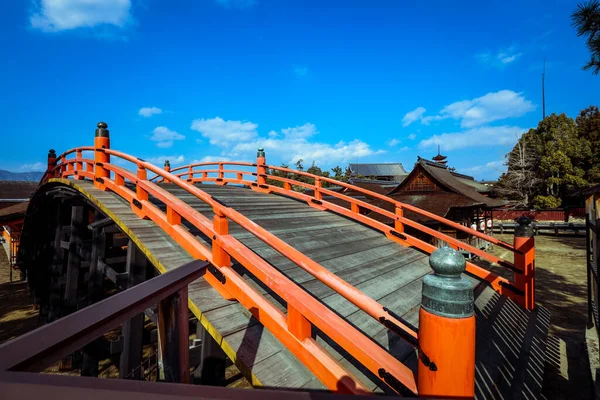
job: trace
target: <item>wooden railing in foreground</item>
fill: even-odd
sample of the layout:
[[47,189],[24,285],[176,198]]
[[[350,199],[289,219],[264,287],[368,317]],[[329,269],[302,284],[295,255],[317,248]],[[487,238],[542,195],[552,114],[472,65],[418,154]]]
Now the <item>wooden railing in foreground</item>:
[[[445,242],[456,249],[462,249],[490,262],[512,271],[514,277],[512,281],[491,272],[471,262],[467,262],[467,272],[488,282],[497,292],[514,300],[528,309],[534,309],[534,288],[533,245],[523,245],[520,240],[516,246],[426,211],[375,192],[337,180],[287,168],[266,165],[263,151],[259,150],[259,156],[256,163],[232,162],[211,162],[192,164],[172,169],[170,172],[190,183],[200,183],[211,182],[222,185],[231,184],[247,185],[255,190],[280,194],[307,202],[312,207],[331,211],[365,224],[385,234],[388,238],[405,246],[412,246],[430,254],[436,250],[435,246],[405,232],[405,226],[413,228]],[[455,238],[451,237],[404,216],[404,211],[410,211],[446,226],[479,238],[515,254],[514,263],[496,256]],[[375,205],[327,188],[323,183],[348,189],[389,204],[395,211],[391,212]],[[360,210],[368,210],[394,221],[393,227],[362,214]],[[348,202],[350,209],[328,201],[322,196],[328,196]],[[308,181],[303,181],[270,173],[275,171],[292,176],[303,176]],[[225,169],[230,165],[236,167],[253,167],[256,171],[246,171]],[[293,187],[301,187],[312,190],[313,194],[299,193]],[[160,181],[160,175],[150,179]],[[256,177],[255,181],[251,178],[245,179],[245,176]],[[271,184],[279,181],[283,186]],[[209,166],[218,168],[204,169]],[[526,249],[527,256],[522,249]]]
[[[99,123],[94,148],[82,147],[67,151],[56,158],[49,157],[49,168],[43,180],[52,182],[59,178],[92,179],[97,188],[114,192],[130,203],[133,211],[140,217],[151,219],[195,258],[208,261],[212,264],[204,278],[224,297],[237,300],[246,308],[292,353],[331,390],[352,393],[364,393],[369,391],[311,337],[311,325],[315,326],[374,374],[381,377],[393,390],[400,392],[406,390],[417,393],[414,373],[382,348],[301,288],[228,233],[229,219],[239,225],[306,270],[413,345],[417,345],[417,333],[404,324],[389,310],[234,210],[221,204],[205,192],[174,175],[138,158],[110,149],[107,126]],[[154,173],[198,198],[213,208],[214,216],[213,222],[181,200],[147,179],[147,171]],[[287,303],[287,314],[282,312],[247,283],[231,266],[232,257]],[[212,246],[208,247],[201,242],[181,224],[184,219],[212,240]],[[136,173],[110,163],[112,156],[136,165]],[[165,205],[165,213],[148,200],[150,195]],[[94,159],[84,158],[83,152],[94,150]],[[238,175],[234,181],[252,185],[251,181],[240,180]],[[136,186],[133,190],[126,182]]]

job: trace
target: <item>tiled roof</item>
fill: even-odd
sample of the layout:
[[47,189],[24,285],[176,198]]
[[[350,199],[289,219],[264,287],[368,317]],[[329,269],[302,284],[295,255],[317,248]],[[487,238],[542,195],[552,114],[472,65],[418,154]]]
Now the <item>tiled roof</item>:
[[20,203],[1,209],[0,210],[0,223],[8,221],[23,218],[25,215],[30,201]]
[[36,190],[38,186],[38,182],[24,181],[6,181],[0,180],[0,201],[5,200],[5,201],[9,200],[22,201],[28,200],[33,194]]
[[370,176],[404,176],[408,174],[401,163],[374,163],[368,164],[350,163],[349,167],[353,175],[358,175],[367,177]]

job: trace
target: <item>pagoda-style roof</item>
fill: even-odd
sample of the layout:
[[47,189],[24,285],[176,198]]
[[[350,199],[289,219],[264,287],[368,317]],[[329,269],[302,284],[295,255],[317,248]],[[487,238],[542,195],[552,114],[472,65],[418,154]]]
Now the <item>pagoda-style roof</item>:
[[[414,168],[404,181],[391,191],[387,195],[397,201],[415,206],[445,218],[454,208],[487,208],[504,206],[504,201],[487,197],[479,192],[472,177],[450,171],[446,165],[436,162],[419,158]],[[407,211],[407,217],[420,221],[426,221],[427,218]],[[375,202],[378,206],[393,212],[393,206],[385,202]],[[378,219],[386,218],[371,212],[371,217]]]

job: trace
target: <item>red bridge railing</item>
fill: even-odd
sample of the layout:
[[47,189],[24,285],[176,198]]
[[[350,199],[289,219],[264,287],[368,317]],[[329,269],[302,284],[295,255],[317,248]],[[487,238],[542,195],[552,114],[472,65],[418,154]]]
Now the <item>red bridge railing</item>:
[[[445,242],[456,249],[462,249],[494,264],[512,271],[514,277],[512,281],[491,272],[471,262],[467,262],[467,272],[488,282],[497,292],[510,298],[529,309],[534,309],[534,247],[517,240],[513,245],[434,214],[375,192],[337,180],[287,168],[266,165],[264,153],[260,151],[256,163],[228,162],[215,162],[197,163],[175,168],[169,171],[190,183],[203,183],[210,182],[221,185],[232,184],[247,185],[258,191],[277,193],[304,201],[313,207],[331,211],[365,224],[383,233],[390,239],[406,246],[412,246],[431,254],[437,247],[405,232],[405,226],[413,228]],[[515,255],[513,262],[499,257],[405,217],[404,210],[424,216],[445,226],[461,231],[507,250]],[[390,204],[394,209],[393,213],[370,203],[327,188],[324,184],[350,189],[367,196]],[[361,213],[361,210],[368,210],[392,220],[394,224],[393,228],[383,223]],[[329,201],[322,196],[327,196],[347,202],[349,209]],[[236,167],[242,166],[256,168],[252,171],[241,171],[237,169],[228,169],[229,166]],[[294,189],[299,187],[312,190],[312,194],[298,192]],[[293,180],[294,175],[304,177],[307,181]],[[272,171],[277,171],[288,176],[274,175]],[[150,179],[161,181],[158,175]],[[282,183],[282,187],[272,183]]]
[[[134,212],[142,218],[150,218],[195,258],[208,261],[215,267],[204,278],[225,298],[239,301],[246,308],[331,390],[352,393],[364,393],[369,391],[311,337],[311,326],[315,326],[377,376],[381,376],[393,390],[402,391],[402,386],[417,394],[415,375],[411,370],[260,257],[228,233],[229,220],[236,223],[326,284],[391,330],[413,345],[417,345],[417,333],[399,320],[380,304],[233,209],[220,203],[207,193],[174,175],[139,158],[111,149],[106,127],[99,124],[94,147],[81,147],[69,150],[57,157],[49,157],[48,170],[42,182],[57,180],[57,178],[90,179],[98,189],[112,191],[130,203]],[[212,207],[214,214],[213,221],[147,178],[148,171],[157,175],[161,180],[178,186]],[[282,312],[247,283],[231,266],[232,257],[287,303],[287,314]],[[184,219],[212,240],[210,248],[202,243],[181,224]],[[251,185],[257,183],[243,179],[244,175],[253,176],[250,172],[236,171],[236,179],[223,178],[219,183],[241,183]],[[136,173],[111,163],[111,157],[131,163],[136,167]],[[149,200],[149,195],[165,205],[164,212]],[[94,151],[94,159],[83,157],[83,153]],[[233,163],[242,166],[251,166],[251,163]]]
[[[256,162],[214,162],[193,164],[171,170],[167,162],[163,169],[136,157],[111,149],[106,124],[100,123],[96,132],[94,146],[71,149],[58,156],[51,150],[48,159],[48,169],[41,182],[55,181],[67,178],[92,180],[96,188],[113,192],[127,201],[138,216],[152,220],[194,257],[213,264],[204,278],[225,298],[237,300],[246,308],[331,390],[353,393],[365,393],[366,389],[311,337],[312,325],[319,329],[375,375],[381,377],[394,391],[403,392],[403,387],[417,394],[417,385],[413,372],[377,344],[309,294],[255,253],[229,234],[229,221],[234,222],[324,283],[393,332],[414,346],[418,345],[418,333],[404,323],[394,313],[235,210],[217,201],[193,183],[235,184],[247,186],[257,191],[285,195],[305,202],[312,207],[337,213],[378,230],[397,243],[416,248],[430,254],[436,250],[435,246],[406,232],[406,226],[446,242],[456,249],[462,249],[512,271],[515,278],[511,281],[472,263],[467,263],[467,272],[488,282],[496,291],[513,299],[529,309],[534,307],[533,240],[518,240],[512,245],[404,203],[399,202],[380,194],[336,180],[286,168],[267,165],[263,151],[259,150]],[[493,255],[405,217],[405,210],[425,216],[442,224],[480,238],[514,253],[514,263]],[[230,266],[232,257],[287,303],[287,314],[283,312],[254,289]],[[160,186],[160,182],[176,185],[210,206],[215,214],[212,221]],[[345,187],[392,205],[394,212],[330,189],[326,185]],[[201,242],[183,226],[182,221],[186,221],[211,239],[210,247]],[[360,210],[368,210],[393,220],[392,227],[363,214]],[[327,200],[325,196],[348,202],[348,208]],[[313,190],[313,194],[301,193],[293,189],[302,187]],[[164,205],[165,212],[149,200],[150,196]],[[122,167],[122,163],[133,165],[135,172]],[[148,180],[148,171],[156,175]],[[91,152],[93,159],[82,156]],[[119,160],[119,165],[110,162],[115,158]]]

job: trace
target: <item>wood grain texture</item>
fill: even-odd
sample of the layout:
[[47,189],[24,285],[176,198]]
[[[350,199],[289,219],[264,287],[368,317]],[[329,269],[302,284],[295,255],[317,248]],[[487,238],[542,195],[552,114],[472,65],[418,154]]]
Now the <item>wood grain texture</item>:
[[[196,185],[220,202],[236,210],[394,312],[417,327],[423,277],[431,272],[427,255],[392,242],[372,229],[333,213],[315,209],[302,202],[281,196],[258,193],[246,188],[231,186]],[[322,384],[238,303],[225,300],[202,279],[189,286],[190,307],[208,331],[253,383],[271,387],[323,389]],[[537,393],[534,385],[525,379],[532,367],[536,372],[544,366],[539,343],[544,343],[547,326],[540,322],[539,313],[526,312],[511,301],[500,296],[474,278],[470,278],[476,286],[478,330],[490,336],[501,322],[506,334],[517,338],[508,350],[498,345],[500,340],[488,340],[478,334],[477,364],[486,371],[476,378],[482,389],[507,378],[493,368],[509,363],[511,368],[522,372],[512,375],[510,384]],[[230,234],[385,349],[416,371],[416,353],[412,346],[288,259],[235,223],[229,223]],[[191,259],[189,255],[152,222],[138,219],[127,203],[110,193],[99,191],[87,182],[76,182],[79,186],[126,226],[126,233],[144,248],[150,261],[160,270],[170,270]],[[375,391],[389,392],[389,388],[314,327],[312,336],[366,386]],[[234,264],[234,268],[252,286],[281,310],[286,311],[286,303],[239,264]],[[160,184],[164,189],[177,196],[209,218],[213,217],[211,207],[172,184]],[[187,228],[202,241],[210,246],[210,241],[186,223]],[[518,315],[522,322],[513,326],[508,321]],[[503,393],[511,393],[506,382]],[[518,356],[510,359],[508,352],[514,352]],[[164,206],[156,201],[156,205],[164,210]],[[479,397],[487,393],[481,390]]]

